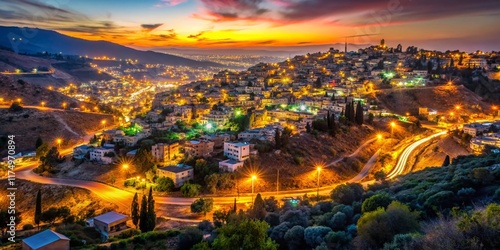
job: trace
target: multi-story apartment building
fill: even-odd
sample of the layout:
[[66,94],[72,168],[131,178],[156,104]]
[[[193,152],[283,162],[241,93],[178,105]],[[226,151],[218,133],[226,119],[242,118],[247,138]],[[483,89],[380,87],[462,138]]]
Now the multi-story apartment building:
[[152,154],[156,161],[163,162],[169,161],[175,158],[179,153],[179,143],[177,142],[176,142],[168,144],[164,143],[159,143],[152,146]]

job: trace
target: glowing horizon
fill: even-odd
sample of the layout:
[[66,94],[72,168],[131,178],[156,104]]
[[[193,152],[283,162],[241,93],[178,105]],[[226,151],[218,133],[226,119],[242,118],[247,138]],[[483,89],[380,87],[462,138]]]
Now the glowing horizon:
[[107,1],[87,0],[62,0],[48,3],[40,0],[3,0],[4,4],[0,8],[2,25],[35,27],[54,30],[66,35],[89,40],[104,40],[140,49],[183,48],[271,48],[341,43],[347,39],[350,44],[377,44],[383,38],[393,47],[400,43],[405,47],[412,45],[429,49],[446,50],[500,50],[498,43],[500,33],[498,29],[497,18],[500,8],[496,0],[486,0],[479,2],[472,2],[464,0],[445,0],[438,2],[427,0],[416,1],[400,0],[361,0],[355,3],[346,0],[151,0],[127,2],[114,0]]

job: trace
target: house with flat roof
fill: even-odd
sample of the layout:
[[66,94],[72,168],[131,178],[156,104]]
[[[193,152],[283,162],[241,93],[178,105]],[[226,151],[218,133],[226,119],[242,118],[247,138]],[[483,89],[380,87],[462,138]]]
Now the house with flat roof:
[[101,234],[101,239],[103,242],[108,240],[111,236],[119,234],[129,229],[126,223],[129,219],[129,216],[125,215],[112,211],[107,213],[106,213],[93,218],[93,225],[96,230]]
[[64,235],[53,231],[49,229],[46,230],[31,236],[22,240],[22,249],[25,250],[70,250],[70,239]]
[[232,159],[226,159],[228,160],[220,161],[219,163],[219,167],[221,170],[226,171],[233,172],[239,168],[244,166],[244,162],[243,161],[239,161]]
[[185,153],[192,157],[202,157],[209,156],[214,150],[214,143],[215,142],[203,140],[205,141],[197,140],[193,140],[191,141],[187,141],[184,145],[184,147]]
[[225,142],[224,145],[224,156],[237,161],[244,161],[249,158],[250,154],[250,144],[246,142]]
[[176,187],[180,187],[181,186],[186,182],[193,179],[194,177],[194,172],[193,167],[183,164],[178,164],[174,166],[161,167],[157,169],[157,173],[158,177],[167,177],[172,179]]

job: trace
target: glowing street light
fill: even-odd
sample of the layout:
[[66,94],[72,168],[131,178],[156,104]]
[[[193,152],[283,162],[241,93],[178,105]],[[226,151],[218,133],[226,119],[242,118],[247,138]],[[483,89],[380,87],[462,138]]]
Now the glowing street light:
[[377,134],[377,139],[380,140],[383,138],[382,134]]
[[254,201],[253,197],[254,193],[254,183],[257,178],[257,177],[255,174],[251,176],[252,193],[252,205]]
[[456,105],[455,108],[456,110],[460,110],[462,108],[458,105]]
[[396,122],[392,122],[390,123],[391,129],[391,138],[393,138],[393,130],[396,124],[394,123]]
[[63,109],[66,109],[67,103],[65,102],[62,103]]
[[59,138],[57,140],[56,138],[57,145],[58,143],[58,148],[62,147],[61,146],[62,140],[63,139]]
[[106,120],[102,120],[101,123],[103,127],[103,130],[105,128]]
[[41,103],[42,108],[43,107],[45,107],[45,102],[43,100]]
[[319,195],[320,177],[321,167],[318,166],[317,169],[317,196],[316,196],[319,201]]

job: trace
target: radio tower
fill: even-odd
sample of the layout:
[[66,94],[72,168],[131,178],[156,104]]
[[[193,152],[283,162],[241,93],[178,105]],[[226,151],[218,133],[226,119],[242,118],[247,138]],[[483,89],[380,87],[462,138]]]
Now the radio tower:
[[347,36],[345,39],[345,53],[347,53]]

